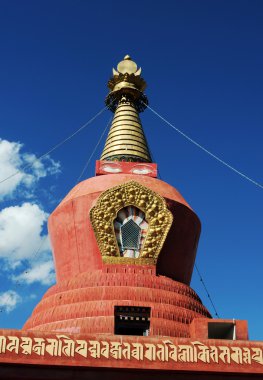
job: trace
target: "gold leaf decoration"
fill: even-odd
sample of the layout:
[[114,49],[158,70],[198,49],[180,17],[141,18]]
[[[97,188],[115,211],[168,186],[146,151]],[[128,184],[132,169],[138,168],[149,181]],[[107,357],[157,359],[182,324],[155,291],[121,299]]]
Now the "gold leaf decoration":
[[[165,240],[173,221],[173,217],[171,213],[168,209],[164,198],[148,188],[134,181],[130,181],[109,189],[102,193],[98,199],[97,203],[90,211],[90,218],[103,259],[105,263],[141,264],[140,265],[156,263],[157,259]],[[121,257],[114,231],[114,221],[118,214],[119,210],[128,206],[134,206],[140,209],[145,213],[145,217],[149,225],[148,230],[139,258],[131,258]]]

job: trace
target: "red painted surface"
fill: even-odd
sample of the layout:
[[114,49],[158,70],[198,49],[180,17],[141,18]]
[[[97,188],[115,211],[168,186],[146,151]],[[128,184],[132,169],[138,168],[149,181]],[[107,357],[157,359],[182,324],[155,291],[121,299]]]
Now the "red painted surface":
[[[114,305],[144,306],[152,307],[150,334],[183,337],[189,337],[189,325],[194,318],[201,317],[210,317],[209,313],[203,306],[199,298],[189,287],[200,231],[200,221],[177,190],[164,182],[148,176],[125,174],[112,174],[92,178],[82,182],[74,188],[51,215],[49,219],[49,232],[53,249],[58,284],[50,290],[36,308],[23,328],[44,331],[61,331],[81,333],[114,333]],[[90,220],[90,210],[96,203],[101,193],[106,190],[131,180],[136,181],[161,195],[165,198],[167,206],[174,216],[174,220],[158,259],[157,266],[104,265]]]
[[[136,370],[144,378],[149,378],[147,374],[158,373],[161,379],[173,378],[178,379],[177,374],[185,376],[180,378],[190,379],[197,378],[214,379],[225,379],[232,378],[250,379],[256,376],[260,379],[263,375],[263,363],[262,356],[263,342],[253,342],[216,340],[198,340],[177,338],[121,336],[96,334],[60,334],[11,330],[0,330],[1,341],[6,340],[5,350],[1,349],[0,358],[2,364],[0,368],[1,379],[9,377],[3,375],[3,364],[7,364],[11,372],[12,366],[21,364],[29,366],[48,366],[49,370],[49,378],[55,378],[52,369],[58,366],[76,368],[82,367],[87,379],[100,379],[100,369],[108,369],[107,373],[112,379],[110,369],[116,369],[115,378],[119,379],[126,378],[125,373],[130,374],[129,370]],[[39,373],[35,373],[35,379],[42,378],[40,367]],[[85,342],[86,350],[78,350]],[[207,351],[217,352],[217,354],[207,355]],[[17,372],[12,378],[21,378]],[[89,372],[93,368],[98,372]],[[221,375],[214,378],[214,374]],[[233,375],[238,373],[239,377]]]
[[174,200],[183,204],[190,208],[189,204],[185,201],[181,194],[173,187],[165,182],[158,179],[153,178],[141,175],[127,174],[109,174],[109,175],[93,177],[81,182],[74,187],[62,201],[58,207],[65,202],[75,198],[81,196],[98,192],[98,194],[114,186],[133,180],[149,188],[166,198]]
[[125,162],[103,161],[97,160],[96,163],[96,175],[114,174],[138,174],[155,178],[157,177],[157,164],[155,163],[143,163]]
[[151,314],[150,335],[181,337],[190,337],[189,325],[194,318],[206,317],[210,319],[210,314],[202,304],[196,293],[188,286],[163,276],[156,276],[155,266],[119,265],[105,265],[103,270],[84,273],[65,281],[61,281],[50,289],[36,307],[31,317],[23,328],[27,330],[50,331],[61,331],[79,333],[114,333],[114,306],[138,306],[151,307]]
[[219,323],[225,323],[234,324],[235,326],[235,339],[237,340],[241,340],[246,341],[249,339],[248,334],[248,325],[246,320],[221,319],[208,319],[198,318],[193,320],[190,326],[190,336],[193,338],[204,339],[208,339],[208,323],[218,324]]
[[[0,355],[0,363],[6,363],[6,367],[0,365],[0,378],[9,379],[74,378],[96,380],[104,376],[116,380],[124,377],[128,380],[141,378],[145,380],[156,379],[196,379],[233,380],[240,379],[263,378],[263,342],[249,342],[246,321],[235,321],[236,340],[208,339],[208,324],[221,322],[232,323],[228,320],[213,320],[196,293],[189,287],[200,233],[200,221],[187,203],[176,189],[151,175],[141,175],[129,174],[134,163],[115,163],[123,171],[116,174],[105,174],[102,162],[97,162],[96,177],[86,180],[75,186],[51,215],[49,219],[49,230],[55,261],[57,284],[50,288],[36,307],[21,332],[15,331],[2,331],[2,336],[7,337],[14,335],[28,337],[32,339],[41,338],[45,343],[63,339],[84,340],[90,345],[95,343],[104,346],[118,344],[124,349],[127,345],[135,347],[142,346],[144,351],[153,346],[157,349],[173,345],[177,353],[198,347],[193,360],[170,356],[164,360],[160,355],[153,360],[146,357],[137,360],[133,355],[128,358],[122,353],[119,359],[114,358],[115,349],[106,357],[100,353],[98,357],[93,357],[90,353],[85,357],[78,354],[69,357],[63,353],[53,356],[48,353],[42,357],[33,354],[25,355],[20,351],[16,354],[11,350]],[[101,193],[108,189],[131,180],[135,181],[163,196],[174,218],[173,223],[158,258],[157,265],[104,265],[102,259],[89,216],[90,210],[96,203]],[[149,337],[114,335],[114,306],[142,306],[151,308],[150,325]],[[222,350],[219,359],[214,360],[212,353],[207,360],[206,354],[209,350]],[[19,375],[15,370],[15,365],[19,366]],[[42,368],[37,373],[34,368]],[[29,365],[27,370],[25,364]]]
[[105,175],[89,179],[80,183],[74,188],[71,191],[51,215],[49,219],[49,232],[53,249],[56,269],[57,281],[65,280],[77,275],[82,272],[93,271],[102,268],[102,261],[101,254],[98,247],[89,216],[90,209],[95,205],[98,198],[102,192],[110,188],[128,181],[133,180],[147,187],[161,195],[166,199],[168,207],[174,216],[174,221],[158,259],[157,268],[157,274],[164,275],[178,281],[188,284],[190,283],[200,231],[200,223],[199,219],[176,189],[162,181],[154,178],[139,175],[119,174],[113,175]]

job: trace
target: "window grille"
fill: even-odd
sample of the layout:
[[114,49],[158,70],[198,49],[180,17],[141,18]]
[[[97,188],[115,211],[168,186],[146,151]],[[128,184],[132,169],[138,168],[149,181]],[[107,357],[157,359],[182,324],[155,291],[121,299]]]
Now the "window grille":
[[140,245],[141,229],[132,219],[131,219],[121,226],[121,240],[122,250],[129,249],[135,250],[139,250]]
[[119,211],[115,220],[114,221],[114,226],[115,234],[118,245],[120,252],[121,257],[137,258],[140,256],[140,252],[143,246],[145,239],[147,235],[148,227],[148,222],[146,221],[144,212],[139,209],[133,205],[131,205],[123,208]]

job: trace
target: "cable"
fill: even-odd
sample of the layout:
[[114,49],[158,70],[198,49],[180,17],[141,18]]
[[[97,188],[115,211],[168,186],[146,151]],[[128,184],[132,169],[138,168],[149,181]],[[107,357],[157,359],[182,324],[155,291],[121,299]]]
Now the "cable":
[[[198,268],[196,264],[196,263],[194,264],[200,279],[201,283],[202,283],[205,290],[210,301],[215,312],[216,317],[219,318],[219,316],[216,309],[211,297],[206,286],[204,281]],[[161,180],[161,178],[160,171],[159,172],[159,176]]]
[[[38,255],[41,250],[41,249],[46,241],[48,237],[48,233],[42,240],[38,248],[35,252],[32,257],[34,258]],[[21,280],[16,280],[14,288],[16,289],[22,285]],[[23,275],[27,275],[28,273],[28,269],[27,269],[23,271],[19,276]],[[0,313],[3,313],[5,308],[5,305],[3,305],[0,309]],[[6,300],[11,299],[10,293],[7,298],[8,299]]]
[[79,128],[73,133],[69,136],[64,139],[57,144],[53,146],[50,150],[38,157],[32,162],[29,164],[24,165],[21,169],[16,172],[15,172],[4,179],[0,181],[0,184],[19,174],[20,172],[32,167],[35,163],[36,162],[44,158],[61,146],[76,135],[85,128],[89,125],[109,107],[106,106],[88,121]]
[[[93,117],[73,133],[54,146],[48,151],[35,159],[32,163],[24,165],[20,170],[12,174],[4,179],[0,181],[0,184],[15,176],[20,173],[21,170],[25,170],[33,166],[35,162],[42,159],[47,156],[68,141],[85,128],[90,124],[109,107],[105,107],[101,110]],[[87,168],[101,141],[105,133],[111,122],[112,118],[111,117],[104,130],[99,140],[90,156],[88,160],[77,181],[78,182]],[[38,248],[35,252],[32,257],[36,258],[36,257],[40,252],[42,248],[48,237],[48,233],[41,242]],[[15,288],[21,285],[21,280],[17,280],[15,284]],[[28,275],[28,269],[22,272],[22,275]],[[5,305],[0,308],[0,313],[4,312]]]
[[[38,255],[41,251],[49,236],[48,233],[47,233],[41,241],[39,245],[39,246],[34,253],[31,258],[31,260],[37,257]],[[27,275],[29,271],[29,269],[25,269],[18,277],[21,277],[23,275]],[[15,283],[15,287],[21,286],[21,280],[17,279]]]
[[86,170],[87,169],[90,162],[98,147],[101,141],[107,130],[110,125],[113,118],[114,117],[110,117],[109,121],[108,122],[99,139],[96,145],[83,169],[76,182],[76,185],[79,182],[83,175]]
[[[81,173],[77,180],[77,184],[78,183],[83,175],[89,164],[99,145],[102,139],[111,123],[112,119],[112,117],[111,116],[98,141],[90,156]],[[45,243],[48,238],[48,234],[46,234],[46,235],[42,240],[39,246],[33,255],[32,258],[36,258],[37,256],[40,252]],[[22,280],[20,279],[21,280],[18,279],[15,283],[15,288],[16,288],[22,285]],[[29,272],[28,268],[19,275],[27,275]],[[0,313],[4,312],[4,307],[0,308]],[[87,126],[87,123],[91,122],[91,120],[84,125]],[[84,126],[80,127],[83,129]],[[95,115],[98,116],[98,115],[99,114]],[[81,129],[77,130],[80,131],[80,130]]]
[[176,131],[184,137],[189,141],[205,152],[212,157],[222,164],[224,165],[233,171],[237,174],[244,178],[258,187],[262,189],[263,189],[263,185],[262,185],[246,175],[241,172],[223,160],[218,157],[198,143],[183,132],[177,128],[171,123],[163,117],[157,112],[148,105],[145,102],[144,105],[148,108],[157,116]]
[[206,286],[199,270],[195,262],[195,267],[200,278],[201,283],[202,283],[205,290],[209,299],[214,310],[215,314],[217,318],[220,318],[215,306],[210,295]]

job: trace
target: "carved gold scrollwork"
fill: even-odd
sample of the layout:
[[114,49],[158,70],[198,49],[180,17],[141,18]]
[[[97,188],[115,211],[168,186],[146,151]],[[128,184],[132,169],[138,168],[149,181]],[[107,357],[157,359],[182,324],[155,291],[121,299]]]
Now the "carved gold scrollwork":
[[[134,181],[130,181],[107,190],[101,194],[96,205],[90,210],[90,218],[95,234],[104,262],[112,264],[115,263],[131,263],[143,265],[146,264],[153,264],[156,262],[172,223],[173,217],[171,213],[167,208],[164,198],[148,188]],[[145,217],[149,225],[146,237],[138,259],[121,258],[115,235],[113,223],[119,210],[130,205],[135,206],[140,209],[145,213]]]

